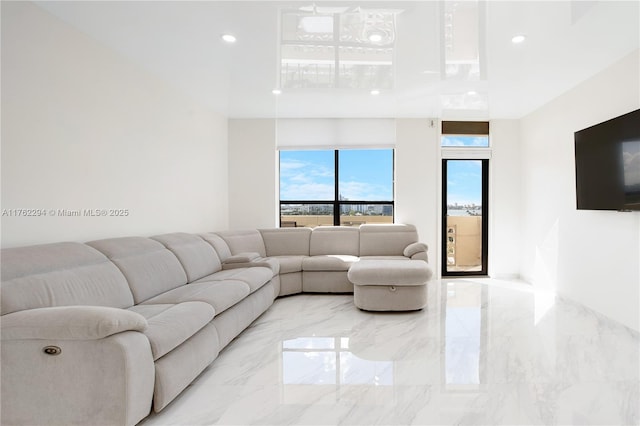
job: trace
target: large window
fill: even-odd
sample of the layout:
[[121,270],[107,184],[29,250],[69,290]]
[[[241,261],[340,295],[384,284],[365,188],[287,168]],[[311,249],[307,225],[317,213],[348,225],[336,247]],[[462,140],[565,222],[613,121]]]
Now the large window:
[[486,275],[488,262],[488,190],[490,146],[489,141],[489,122],[464,122],[442,121],[442,152],[442,254],[442,276],[467,275]]
[[393,223],[393,149],[349,149],[347,150],[324,150],[280,151],[280,226],[285,227],[313,227],[323,225],[338,225],[355,226],[365,223]]

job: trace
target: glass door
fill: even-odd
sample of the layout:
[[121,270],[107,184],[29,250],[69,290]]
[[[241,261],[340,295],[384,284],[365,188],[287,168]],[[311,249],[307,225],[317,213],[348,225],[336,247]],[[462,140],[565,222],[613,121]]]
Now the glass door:
[[443,202],[442,207],[443,216],[442,221],[442,276],[487,275],[488,229],[488,169],[489,159],[443,159],[442,170],[442,198]]

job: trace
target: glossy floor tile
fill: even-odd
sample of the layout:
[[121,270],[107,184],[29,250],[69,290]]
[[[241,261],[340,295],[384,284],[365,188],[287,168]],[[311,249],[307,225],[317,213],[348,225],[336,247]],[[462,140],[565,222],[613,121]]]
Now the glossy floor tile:
[[403,313],[367,313],[354,308],[351,295],[297,295],[276,300],[272,307],[222,352],[217,360],[184,392],[159,414],[153,414],[141,423],[147,425],[451,425],[615,425],[640,423],[640,335],[574,302],[535,292],[529,285],[513,282],[457,279],[430,282],[428,305],[423,311]]

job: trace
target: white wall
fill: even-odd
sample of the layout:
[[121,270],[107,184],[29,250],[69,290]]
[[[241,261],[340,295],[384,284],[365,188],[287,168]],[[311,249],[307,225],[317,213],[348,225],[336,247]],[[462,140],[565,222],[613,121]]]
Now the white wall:
[[633,110],[640,108],[639,66],[640,54],[636,51],[606,70],[588,80],[521,120],[522,162],[522,222],[523,226],[522,261],[522,276],[537,287],[548,287],[639,331],[640,293],[640,213],[625,213],[594,211],[577,211],[575,205],[574,149],[574,132]]
[[490,161],[490,197],[489,204],[490,208],[489,223],[489,275],[495,278],[518,278],[520,274],[520,257],[519,253],[521,234],[521,224],[520,199],[521,195],[520,178],[520,127],[519,120],[492,120],[490,124],[490,138],[492,149],[492,157]]
[[[30,3],[22,2],[2,2],[2,210],[9,215],[11,209],[45,209],[46,217],[2,217],[2,246],[6,247],[64,240],[86,240],[126,235],[146,235],[177,231],[202,231],[227,228],[227,124],[225,118],[196,104],[144,70]],[[54,217],[50,213],[59,209],[128,209],[128,217]]]
[[277,186],[277,156],[275,140],[276,135],[275,120],[271,119],[231,119],[229,123],[229,225],[230,229],[242,229],[271,228],[279,226]]
[[435,274],[439,276],[440,254],[439,233],[440,225],[439,210],[440,196],[440,152],[438,120],[425,119],[396,119],[396,133],[395,170],[396,176],[395,189],[396,193],[395,206],[395,222],[414,224],[417,228],[421,241],[426,243],[429,248],[429,260]]

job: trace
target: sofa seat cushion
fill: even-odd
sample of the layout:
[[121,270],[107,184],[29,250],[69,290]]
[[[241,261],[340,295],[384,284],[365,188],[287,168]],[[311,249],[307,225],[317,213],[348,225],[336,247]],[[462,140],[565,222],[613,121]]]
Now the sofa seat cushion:
[[169,291],[144,302],[144,304],[173,304],[185,302],[196,301],[207,303],[213,307],[215,311],[215,315],[218,315],[245,298],[250,292],[250,288],[245,282],[233,280],[226,280],[224,281],[213,281],[188,284]]
[[285,274],[295,272],[301,272],[303,259],[309,258],[307,256],[274,256],[270,258],[275,259],[280,263],[280,274]]
[[230,280],[233,281],[240,281],[246,283],[249,287],[251,293],[257,290],[272,279],[274,275],[272,269],[265,267],[253,267],[249,268],[239,268],[220,271],[202,278],[194,283],[214,282]]
[[387,256],[362,256],[361,255],[360,260],[382,260],[382,261],[386,260],[390,260],[407,261],[411,260],[410,258],[400,255],[389,255]]
[[348,279],[356,286],[424,286],[431,276],[432,272],[426,262],[419,260],[398,261],[396,260],[362,260],[352,266],[348,273]]
[[312,256],[304,259],[302,263],[302,267],[304,271],[348,271],[353,264],[359,260],[358,256],[346,255],[319,255],[317,256]]
[[196,333],[213,319],[215,312],[211,305],[201,302],[187,302],[176,304],[146,304],[134,306],[128,309],[143,316],[147,321],[148,325],[144,333],[149,340],[154,361],[171,351]]

